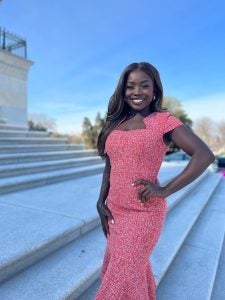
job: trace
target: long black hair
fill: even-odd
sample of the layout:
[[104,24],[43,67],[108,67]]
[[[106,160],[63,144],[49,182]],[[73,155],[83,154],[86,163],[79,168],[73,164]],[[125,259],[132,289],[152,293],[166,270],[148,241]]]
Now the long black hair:
[[127,66],[122,73],[120,77],[115,91],[111,97],[109,101],[108,109],[106,117],[106,121],[103,127],[98,136],[97,146],[99,154],[102,158],[105,158],[105,143],[107,138],[110,133],[119,123],[123,119],[128,116],[130,109],[128,105],[124,100],[127,80],[131,72],[138,70],[145,72],[153,81],[153,88],[154,100],[150,104],[150,108],[151,112],[162,111],[163,89],[159,73],[155,67],[149,63],[145,62],[138,63],[133,63]]

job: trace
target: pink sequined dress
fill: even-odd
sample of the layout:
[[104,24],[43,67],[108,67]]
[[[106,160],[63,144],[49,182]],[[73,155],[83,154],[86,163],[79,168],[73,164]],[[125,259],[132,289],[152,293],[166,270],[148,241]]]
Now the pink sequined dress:
[[167,210],[167,204],[165,199],[153,197],[149,202],[142,205],[138,200],[137,193],[141,186],[134,187],[130,184],[137,179],[144,179],[156,182],[158,173],[165,153],[168,148],[163,141],[163,134],[183,124],[176,118],[168,112],[154,112],[143,119],[146,128],[127,131],[115,129],[111,132],[106,141],[106,151],[110,159],[111,166],[110,179],[110,188],[107,200],[107,204],[115,220],[113,225],[109,220],[109,230],[110,234],[108,238],[100,277],[101,281],[101,285],[95,297],[95,300],[154,300],[156,287],[154,277],[151,268],[149,257],[155,246],[159,238],[165,218]]

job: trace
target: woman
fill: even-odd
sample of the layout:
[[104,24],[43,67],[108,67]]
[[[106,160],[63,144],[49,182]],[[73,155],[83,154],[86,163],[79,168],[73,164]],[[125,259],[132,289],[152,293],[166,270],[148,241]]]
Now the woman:
[[[149,257],[159,238],[166,215],[167,207],[165,198],[188,184],[198,177],[214,160],[214,156],[206,144],[173,115],[162,108],[163,90],[159,74],[155,67],[148,63],[141,63],[133,63],[126,67],[121,76],[115,91],[110,100],[105,124],[98,138],[98,147],[99,153],[106,161],[100,194],[97,204],[97,209],[101,219],[102,228],[107,240],[107,244],[101,274],[101,285],[94,300],[154,300],[156,286],[149,261]],[[171,141],[191,156],[191,160],[181,173],[164,186],[159,185],[157,177],[161,163]]]

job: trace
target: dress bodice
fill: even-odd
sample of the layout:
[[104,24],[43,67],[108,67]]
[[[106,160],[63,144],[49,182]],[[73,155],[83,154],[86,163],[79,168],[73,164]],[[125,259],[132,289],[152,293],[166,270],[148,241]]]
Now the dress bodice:
[[[163,159],[168,147],[163,141],[163,135],[167,132],[182,124],[183,123],[168,112],[156,112],[151,114],[143,119],[146,128],[136,129],[127,131],[123,130],[115,129],[110,133],[106,141],[105,149],[110,159],[111,168],[110,175],[110,187],[109,196],[115,196],[121,199],[129,198],[129,199],[133,198],[135,188],[131,184],[134,180],[141,179],[149,180],[155,182]],[[124,189],[126,191],[126,195],[120,195]]]

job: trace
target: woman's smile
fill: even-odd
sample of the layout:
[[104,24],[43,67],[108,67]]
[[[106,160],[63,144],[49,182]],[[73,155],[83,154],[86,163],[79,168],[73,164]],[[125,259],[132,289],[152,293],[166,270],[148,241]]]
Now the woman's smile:
[[135,104],[141,104],[146,100],[142,99],[131,99],[131,101]]

